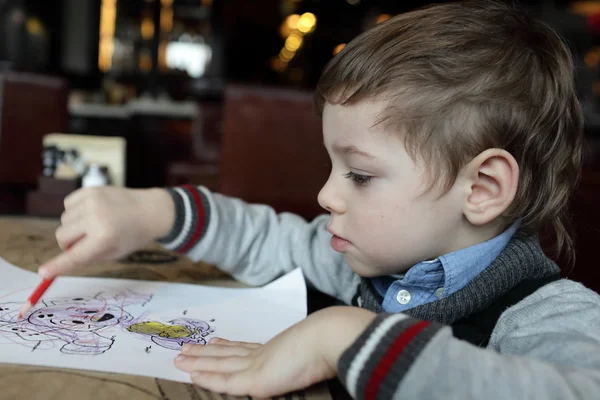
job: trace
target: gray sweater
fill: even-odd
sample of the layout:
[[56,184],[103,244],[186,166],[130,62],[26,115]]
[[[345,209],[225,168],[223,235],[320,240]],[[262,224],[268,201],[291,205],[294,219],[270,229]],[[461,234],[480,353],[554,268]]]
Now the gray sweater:
[[[502,313],[495,326],[486,348],[480,348],[454,337],[449,323],[483,308],[493,299],[524,279],[556,273],[556,266],[544,256],[534,239],[520,235],[514,239],[496,261],[455,296],[403,314],[381,314],[343,354],[338,365],[338,376],[353,398],[454,399],[600,399],[600,296],[578,283],[563,279],[544,286]],[[251,285],[263,285],[298,267],[302,269],[309,285],[348,304],[358,293],[367,298],[362,305],[379,312],[366,284],[346,264],[342,255],[333,251],[329,245],[330,234],[324,229],[329,218],[326,214],[308,222],[293,214],[276,212],[265,205],[252,205],[198,188],[189,186],[170,190],[176,205],[176,221],[171,233],[160,241],[165,247],[186,254],[193,260],[200,260],[217,265],[237,279]]]

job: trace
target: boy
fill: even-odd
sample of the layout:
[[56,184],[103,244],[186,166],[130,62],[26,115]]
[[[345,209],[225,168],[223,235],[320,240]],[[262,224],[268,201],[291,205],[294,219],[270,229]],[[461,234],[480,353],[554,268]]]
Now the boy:
[[592,399],[600,393],[600,297],[576,282],[559,279],[559,267],[544,255],[534,234],[546,223],[554,228],[559,246],[573,251],[565,227],[567,202],[580,168],[583,120],[573,85],[573,65],[567,48],[550,28],[515,9],[497,3],[480,1],[439,5],[395,17],[356,38],[326,66],[316,92],[316,105],[323,119],[323,138],[332,161],[332,172],[317,201],[330,213],[309,223],[287,213],[278,215],[268,206],[251,205],[194,187],[142,190],[109,189],[80,191],[67,198],[57,239],[62,248],[74,244],[71,250],[48,262],[39,272],[48,277],[94,261],[122,256],[156,239],[169,248],[216,265],[248,284],[264,284],[299,266],[312,286],[353,306],[332,307],[317,312],[263,345],[215,340],[208,346],[186,346],[175,362],[177,367],[192,374],[194,383],[214,391],[239,395],[270,396],[285,393],[337,375],[353,398],[494,399],[521,398]]

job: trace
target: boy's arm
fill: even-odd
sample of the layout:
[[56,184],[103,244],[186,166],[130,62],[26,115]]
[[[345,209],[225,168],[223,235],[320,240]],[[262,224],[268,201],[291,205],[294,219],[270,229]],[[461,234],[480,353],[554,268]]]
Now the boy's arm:
[[241,396],[270,397],[307,387],[315,383],[338,375],[354,399],[384,399],[394,398],[457,399],[596,399],[600,389],[600,296],[576,284],[565,282],[538,291],[504,313],[494,331],[491,348],[483,349],[452,337],[451,328],[439,324],[416,320],[404,314],[377,314],[355,307],[330,307],[311,314],[303,321],[291,327],[263,345],[213,339],[209,345],[185,347],[175,361],[176,367],[190,374],[194,383],[210,390]]
[[506,312],[501,318],[493,334],[490,348],[482,349],[453,337],[451,328],[410,318],[403,315],[379,315],[338,360],[338,375],[354,398],[501,399],[519,398],[536,399],[594,399],[600,392],[600,301],[598,295],[570,282],[542,289]]
[[183,186],[169,189],[175,205],[175,223],[170,233],[158,241],[167,248],[185,254],[195,261],[199,260],[216,265],[242,282],[253,285],[265,284],[298,267],[302,269],[308,284],[318,290],[349,303],[358,286],[359,278],[346,264],[342,255],[332,250],[329,244],[331,236],[326,230],[328,216],[323,215],[308,223],[297,215],[286,213],[277,214],[271,207],[246,203],[241,200],[213,193],[202,187]]

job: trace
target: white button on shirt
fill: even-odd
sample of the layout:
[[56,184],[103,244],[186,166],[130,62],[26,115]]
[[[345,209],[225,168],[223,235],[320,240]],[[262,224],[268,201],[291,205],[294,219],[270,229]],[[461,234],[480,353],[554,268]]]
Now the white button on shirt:
[[444,289],[445,288],[441,287],[435,290],[435,295],[438,299],[442,297]]
[[405,305],[409,303],[411,299],[411,295],[409,291],[405,290],[401,290],[397,293],[396,298],[396,299],[400,304]]

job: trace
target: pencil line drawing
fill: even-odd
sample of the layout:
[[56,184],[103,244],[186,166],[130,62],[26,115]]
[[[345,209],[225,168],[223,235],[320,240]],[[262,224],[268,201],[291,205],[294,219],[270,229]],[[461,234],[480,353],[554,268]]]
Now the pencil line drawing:
[[92,297],[80,297],[47,299],[40,301],[38,306],[22,319],[18,320],[17,316],[22,303],[14,302],[0,304],[0,346],[14,344],[26,346],[35,351],[57,349],[63,354],[96,356],[103,354],[112,348],[119,333],[132,334],[141,339],[152,342],[164,348],[178,350],[184,343],[206,344],[206,337],[215,331],[208,323],[200,320],[182,318],[163,321],[145,320],[143,315],[135,318],[125,309],[129,306],[136,305],[144,306],[152,299],[152,295],[146,295],[130,292],[122,292],[111,294],[101,292]]

